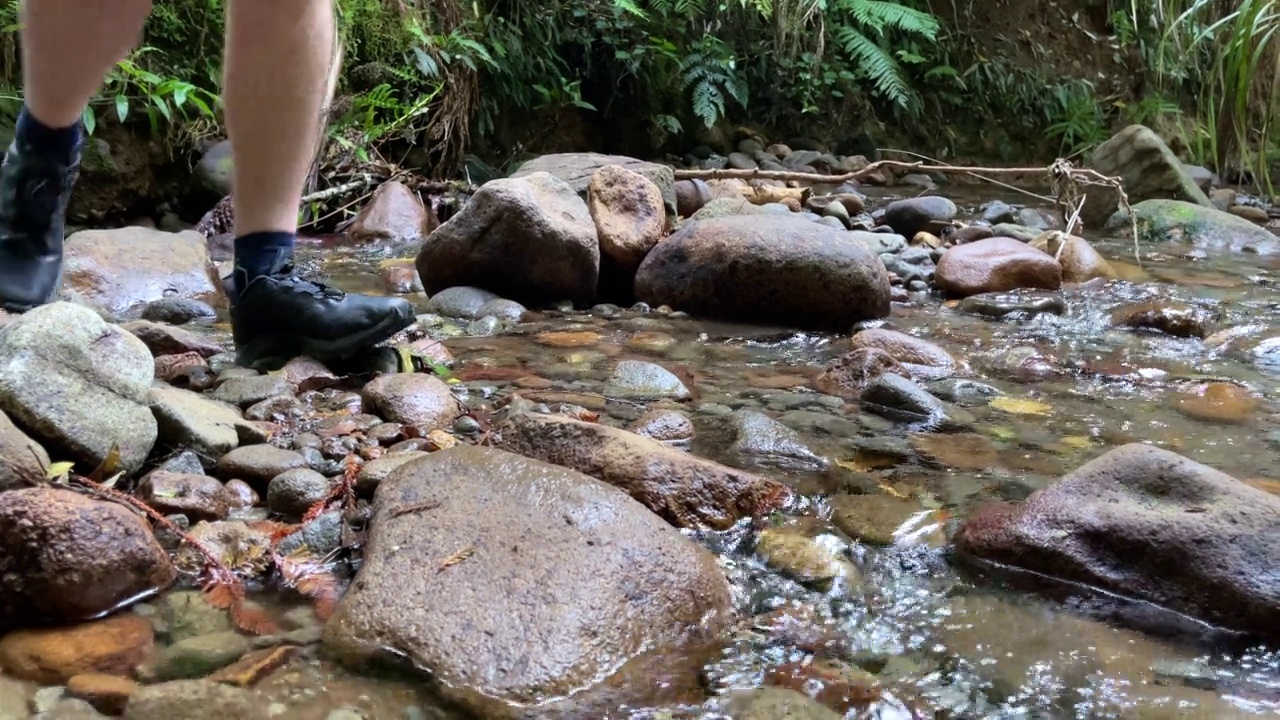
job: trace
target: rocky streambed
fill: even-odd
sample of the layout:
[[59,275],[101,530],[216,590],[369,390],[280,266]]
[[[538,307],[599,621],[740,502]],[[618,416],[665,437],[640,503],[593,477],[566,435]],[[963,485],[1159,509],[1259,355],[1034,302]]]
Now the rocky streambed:
[[873,186],[823,188],[801,199],[751,197],[781,185],[674,181],[669,168],[616,157],[553,156],[484,188],[442,226],[395,185],[377,195],[346,236],[306,241],[298,259],[345,289],[403,293],[420,305],[419,323],[387,346],[333,368],[302,357],[271,374],[233,368],[219,280],[225,245],[197,234],[126,228],[73,235],[64,301],[2,321],[0,351],[0,718],[752,718],[1235,718],[1280,713],[1280,414],[1276,406],[1280,319],[1267,218],[1159,196],[1137,206],[1145,234],[1140,267],[1129,239],[1102,229],[1068,236],[1047,205],[948,183],[923,193],[901,177]]

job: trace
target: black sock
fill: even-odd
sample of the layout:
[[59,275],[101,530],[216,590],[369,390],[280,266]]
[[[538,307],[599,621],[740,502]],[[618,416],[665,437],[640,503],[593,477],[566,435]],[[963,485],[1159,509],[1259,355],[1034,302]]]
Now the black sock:
[[243,291],[251,281],[258,277],[271,274],[279,270],[292,255],[296,234],[288,232],[267,231],[251,233],[236,237],[234,243],[234,282],[236,295]]
[[58,159],[64,162],[70,162],[74,157],[82,140],[83,134],[79,121],[67,127],[57,128],[48,126],[34,117],[24,105],[17,119],[15,130],[15,138],[32,149],[38,154]]

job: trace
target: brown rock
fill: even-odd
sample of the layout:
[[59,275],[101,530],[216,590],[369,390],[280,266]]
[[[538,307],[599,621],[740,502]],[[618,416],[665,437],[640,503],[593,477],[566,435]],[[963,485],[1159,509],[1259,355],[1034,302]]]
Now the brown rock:
[[1029,245],[1057,258],[1063,269],[1063,282],[1080,283],[1095,279],[1115,279],[1117,274],[1108,261],[1099,254],[1084,238],[1059,231],[1048,231],[1035,238]]
[[950,248],[942,257],[935,272],[935,281],[939,288],[954,295],[966,296],[989,292],[1007,291],[1019,288],[1059,289],[1062,281],[1062,267],[1053,257],[1012,238],[994,237]]
[[629,430],[639,435],[663,442],[685,442],[691,440],[694,435],[694,427],[692,421],[684,413],[674,410],[655,409],[647,412],[630,425]]
[[1182,303],[1159,301],[1149,301],[1117,308],[1112,314],[1112,324],[1121,327],[1156,330],[1177,337],[1207,338],[1210,334],[1215,320],[1214,314],[1206,310]]
[[1228,208],[1227,212],[1238,217],[1242,218],[1260,225],[1266,225],[1270,219],[1266,210],[1254,206],[1238,205],[1234,205]]
[[956,228],[944,234],[944,240],[951,245],[957,245],[966,244],[990,238],[994,236],[991,227],[983,225],[973,225]]
[[814,379],[813,386],[818,391],[853,401],[858,399],[866,385],[878,377],[886,373],[896,374],[904,378],[910,378],[912,373],[886,351],[875,348],[860,348],[836,358]]
[[245,482],[234,478],[223,487],[229,508],[247,508],[256,506],[260,499],[259,494]]
[[481,286],[503,297],[526,303],[564,300],[587,301],[594,298],[600,271],[600,248],[594,223],[585,202],[566,183],[542,171],[518,178],[505,178],[487,182],[466,204],[463,209],[429,235],[414,261],[428,295],[455,286]]
[[1143,444],[1128,444],[1109,451],[1017,504],[996,504],[981,508],[964,522],[953,541],[960,558],[979,558],[1102,589],[1145,601],[1231,629],[1273,640],[1280,638],[1280,576],[1273,570],[1280,566],[1280,497],[1260,491],[1221,472],[1168,451]]
[[283,367],[281,372],[290,385],[296,388],[299,393],[327,388],[336,385],[340,382],[340,378],[321,362],[309,357],[298,357],[291,360]]
[[674,185],[676,197],[678,216],[688,218],[712,200],[712,190],[705,181],[698,179],[676,181]]
[[189,331],[179,327],[143,320],[137,320],[120,326],[137,337],[151,350],[153,356],[158,357],[166,355],[180,355],[186,353],[195,353],[204,358],[211,357],[224,351],[220,345],[200,337]]
[[357,476],[357,492],[364,496],[371,497],[382,482],[394,471],[404,464],[428,455],[427,451],[411,450],[409,451],[393,451],[367,463],[362,466]]
[[588,186],[588,206],[596,227],[602,253],[610,257],[628,271],[634,271],[648,253],[660,240],[666,225],[666,215],[661,190],[645,176],[617,165],[606,165],[595,171]]
[[363,390],[363,397],[368,406],[388,421],[417,426],[430,430],[449,427],[461,412],[461,406],[447,385],[434,376],[420,373],[396,373],[381,376],[368,383]]
[[968,470],[984,470],[995,466],[999,460],[999,455],[996,447],[990,438],[976,433],[916,433],[909,438],[912,446],[929,462],[947,469]]
[[527,413],[511,417],[500,429],[499,447],[529,457],[574,469],[627,491],[631,496],[678,527],[707,526],[723,530],[742,516],[755,516],[778,508],[790,498],[789,489],[775,481],[694,456],[656,441],[617,428],[551,415]]
[[209,677],[209,681],[242,687],[251,687],[283,666],[298,654],[299,650],[297,646],[286,645],[252,652],[246,655],[236,662],[218,671]]
[[214,478],[203,475],[186,474],[157,470],[146,475],[140,482],[136,491],[139,498],[163,514],[183,514],[193,521],[223,519],[228,515],[231,498],[221,482]]
[[196,298],[215,306],[226,303],[219,277],[207,250],[205,236],[193,231],[171,233],[140,227],[125,227],[113,229],[81,230],[67,237],[65,246],[64,293],[115,316],[127,315],[130,309],[167,297]]
[[169,384],[176,388],[199,392],[209,388],[215,383],[216,377],[204,357],[194,351],[185,353],[165,355],[154,357],[155,379]]
[[1174,403],[1178,410],[1189,417],[1210,422],[1233,424],[1245,423],[1253,417],[1260,402],[1243,388],[1229,383],[1210,383],[1197,393],[1183,393],[1174,397]]
[[846,713],[853,708],[866,709],[870,704],[880,702],[882,694],[879,682],[876,676],[856,666],[835,660],[796,661],[770,667],[765,673],[764,686],[783,688],[808,695],[823,705],[840,713]]
[[857,495],[851,494],[839,494],[831,496],[830,501],[832,522],[844,533],[855,540],[874,545],[891,545],[897,543],[923,542],[935,547],[943,545],[946,540],[936,519],[931,517],[916,497],[900,497],[883,493]]
[[99,712],[109,716],[119,716],[123,714],[131,696],[138,690],[139,684],[129,678],[106,674],[88,673],[74,676],[67,682],[67,694],[71,697],[85,700]]
[[392,180],[380,185],[357,215],[346,233],[354,239],[363,242],[386,240],[401,242],[419,242],[440,225],[439,221],[431,210],[424,205],[416,193],[400,182]]
[[861,331],[852,337],[851,342],[854,349],[876,349],[884,351],[914,375],[923,378],[932,378],[946,376],[954,371],[956,363],[950,353],[930,341],[897,331],[880,328],[874,328]]
[[118,676],[130,676],[134,669],[149,658],[154,649],[154,638],[151,624],[147,619],[131,614],[122,614],[103,620],[71,626],[10,632],[0,639],[0,665],[9,675],[47,685],[60,685],[77,675],[96,673]]
[[16,427],[5,413],[0,412],[0,492],[7,490],[25,487],[42,482],[45,478],[50,462],[48,455],[42,446]]
[[499,719],[527,717],[534,702],[538,718],[599,717],[598,713],[557,713],[558,702],[574,692],[580,698],[603,682],[607,691],[640,693],[633,683],[609,684],[646,650],[670,652],[687,637],[718,634],[731,616],[731,591],[713,555],[617,489],[578,472],[490,448],[462,445],[406,464],[386,479],[375,497],[363,565],[323,632],[324,649],[345,663],[360,667],[391,650],[433,679],[426,687],[469,716]]
[[68,490],[44,487],[0,492],[0,578],[0,628],[81,621],[168,587],[176,577],[175,570],[144,518],[119,504],[92,499]]
[[761,324],[775,322],[812,329],[846,330],[857,321],[888,316],[890,309],[890,282],[884,264],[862,243],[851,239],[847,233],[794,216],[757,215],[721,217],[687,223],[652,250],[636,272],[635,297],[654,306],[667,305],[691,313]]

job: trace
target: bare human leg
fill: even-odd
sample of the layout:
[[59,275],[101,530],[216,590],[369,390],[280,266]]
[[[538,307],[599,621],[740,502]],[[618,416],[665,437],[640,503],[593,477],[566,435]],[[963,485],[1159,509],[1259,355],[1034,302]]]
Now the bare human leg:
[[108,71],[136,45],[152,5],[150,0],[23,0],[20,9],[22,57],[25,103],[0,170],[0,307],[19,313],[52,300],[61,274],[65,210],[75,178],[83,136],[80,119],[87,104],[101,86]]
[[323,129],[321,113],[331,89],[331,63],[338,59],[332,0],[229,0],[224,100],[234,159],[232,195],[236,230],[232,323],[239,364],[262,369],[276,368],[296,355],[309,355],[321,360],[345,358],[384,340],[413,322],[413,307],[403,299],[350,295],[293,275],[292,261],[301,193]]

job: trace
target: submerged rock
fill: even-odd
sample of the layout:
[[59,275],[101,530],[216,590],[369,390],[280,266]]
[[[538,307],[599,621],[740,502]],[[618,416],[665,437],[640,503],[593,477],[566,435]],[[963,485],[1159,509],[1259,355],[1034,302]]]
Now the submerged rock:
[[0,638],[0,667],[9,675],[47,685],[62,685],[73,677],[87,673],[105,673],[128,676],[151,655],[155,645],[151,623],[147,619],[131,614],[121,614],[102,620],[66,626],[15,631]]
[[[1189,244],[1204,250],[1224,250],[1270,255],[1280,254],[1280,238],[1266,229],[1230,213],[1177,200],[1147,200],[1132,206],[1137,223],[1140,242],[1147,243],[1175,242]],[[1126,228],[1130,222],[1126,212],[1119,211],[1107,223],[1107,229]]]
[[637,399],[655,398],[689,399],[690,391],[677,376],[665,368],[654,363],[635,360],[625,360],[618,363],[605,385],[605,394],[613,397]]
[[1272,639],[1280,638],[1280,554],[1280,498],[1254,488],[1212,468],[1150,445],[1130,444],[1115,449],[1081,467],[1017,505],[996,504],[981,509],[964,522],[954,540],[961,556],[988,560],[1092,586],[1148,602],[1232,629]]
[[333,655],[352,666],[397,657],[436,680],[429,687],[479,718],[552,717],[565,696],[600,685],[644,651],[671,647],[690,633],[718,632],[729,618],[731,591],[713,556],[619,490],[573,470],[489,448],[460,446],[403,465],[384,481],[375,498],[364,564],[324,630],[323,643]]
[[846,232],[829,228],[795,216],[751,216],[737,216],[690,222],[653,249],[638,270],[635,282],[636,297],[654,306],[667,305],[686,312],[762,324],[779,323],[794,327],[845,330],[858,321],[888,316],[891,307],[888,273],[880,259]]
[[0,493],[0,578],[0,628],[83,621],[167,587],[176,578],[176,571],[142,516],[117,503],[95,500],[68,490],[43,487]]
[[857,332],[850,341],[854,349],[874,349],[883,351],[897,361],[915,377],[927,379],[934,379],[951,374],[955,370],[956,362],[949,352],[928,340],[897,331],[880,328],[874,328]]
[[627,491],[634,498],[675,525],[682,527],[706,526],[723,529],[742,517],[766,513],[782,505],[790,496],[786,487],[772,480],[691,455],[648,438],[605,425],[580,421],[561,416],[526,413],[511,418],[499,428],[498,447],[579,471]]

